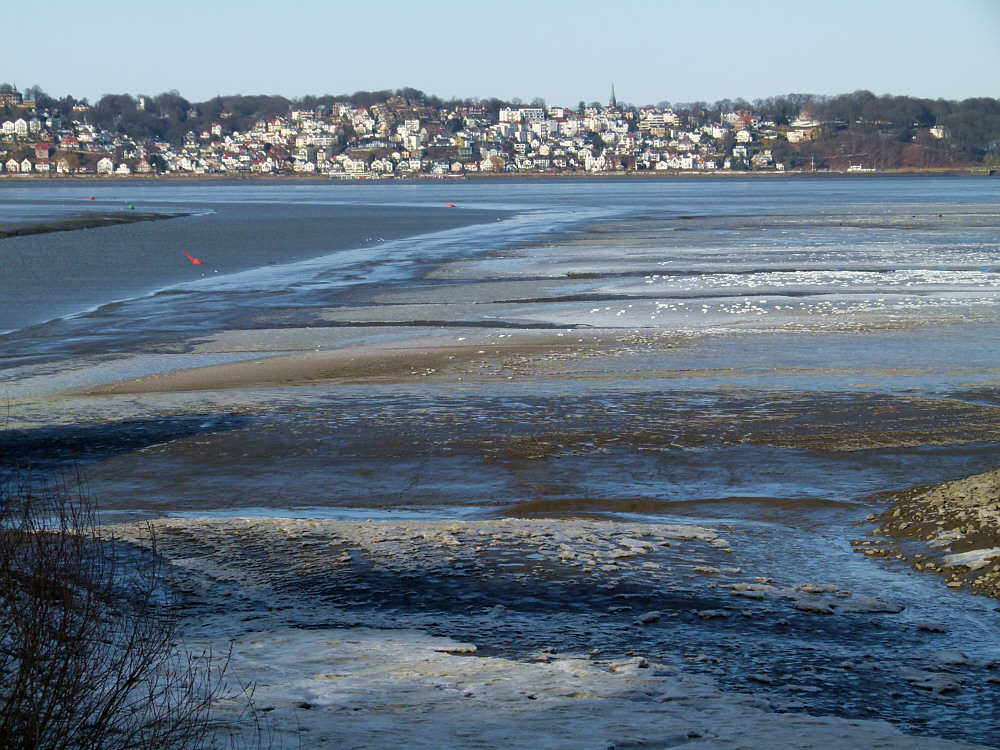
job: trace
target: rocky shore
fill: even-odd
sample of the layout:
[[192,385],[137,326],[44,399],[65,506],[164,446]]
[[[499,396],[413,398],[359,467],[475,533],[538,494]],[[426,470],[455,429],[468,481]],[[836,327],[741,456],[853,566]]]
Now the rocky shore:
[[869,556],[892,557],[903,560],[917,570],[930,570],[943,576],[951,588],[968,588],[977,594],[1000,599],[1000,469],[940,485],[914,489],[892,496],[892,506],[882,513],[868,518],[878,524],[867,539],[855,542],[855,549]]

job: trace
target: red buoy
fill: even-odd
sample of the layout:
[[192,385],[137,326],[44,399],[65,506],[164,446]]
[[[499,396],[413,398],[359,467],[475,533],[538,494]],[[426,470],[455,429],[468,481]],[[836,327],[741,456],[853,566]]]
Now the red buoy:
[[195,258],[185,251],[182,251],[184,255],[188,257],[191,261],[193,265],[203,265],[202,261],[196,258]]

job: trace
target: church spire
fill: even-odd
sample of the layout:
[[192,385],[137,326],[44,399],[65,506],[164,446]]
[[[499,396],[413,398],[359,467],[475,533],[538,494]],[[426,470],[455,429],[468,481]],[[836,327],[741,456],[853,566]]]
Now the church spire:
[[609,108],[617,108],[617,103],[614,86],[614,83],[612,82],[610,101],[609,104]]

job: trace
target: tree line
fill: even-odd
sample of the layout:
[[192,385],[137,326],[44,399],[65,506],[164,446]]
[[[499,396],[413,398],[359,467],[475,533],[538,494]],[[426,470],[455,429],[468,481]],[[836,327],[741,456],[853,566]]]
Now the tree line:
[[[833,96],[794,94],[755,100],[723,100],[710,104],[701,102],[674,105],[674,109],[691,119],[717,121],[725,112],[748,111],[778,126],[788,126],[801,115],[821,123],[819,139],[794,150],[784,143],[778,148],[792,165],[804,159],[818,158],[825,162],[835,157],[869,156],[875,168],[892,168],[908,157],[924,160],[925,164],[910,164],[906,166],[945,166],[949,164],[973,163],[1000,164],[1000,99],[972,98],[959,101],[887,95],[879,96],[865,89],[851,93]],[[940,128],[938,138],[930,134],[930,128]]]
[[[106,94],[92,104],[85,98],[79,100],[69,95],[58,99],[48,95],[38,86],[25,89],[22,95],[35,101],[36,109],[64,119],[78,119],[79,115],[74,115],[74,107],[88,107],[85,120],[96,127],[140,139],[158,138],[176,145],[181,143],[186,132],[207,130],[213,122],[225,121],[227,130],[246,132],[257,120],[286,115],[291,108],[314,109],[347,103],[355,107],[371,107],[395,97],[405,98],[413,106],[454,109],[461,106],[478,105],[495,118],[502,107],[522,105],[521,100],[441,98],[413,88],[357,92],[345,94],[289,98],[279,95],[241,95],[217,96],[205,102],[190,102],[174,89],[154,96],[122,94]],[[544,100],[534,100],[539,103],[544,107]]]
[[[829,163],[831,159],[865,155],[875,167],[899,166],[902,160],[922,159],[927,167],[955,164],[1000,164],[1000,99],[975,98],[958,101],[875,94],[862,90],[834,96],[793,94],[749,101],[742,99],[686,103],[658,102],[658,109],[672,109],[688,127],[721,120],[724,113],[747,111],[780,127],[791,124],[802,114],[821,123],[818,139],[794,148],[779,140],[778,151],[791,166],[808,159]],[[217,96],[205,102],[191,102],[174,90],[149,97],[107,93],[91,106],[87,100],[67,96],[57,99],[35,86],[24,91],[25,98],[33,98],[37,109],[69,120],[76,105],[89,106],[85,118],[96,127],[142,139],[158,138],[179,145],[187,132],[207,130],[213,122],[225,122],[227,130],[248,131],[257,120],[286,115],[290,108],[316,109],[346,102],[356,107],[369,107],[399,96],[416,107],[453,109],[478,104],[493,119],[502,107],[525,105],[521,100],[441,98],[413,88],[356,92],[349,94],[311,96],[292,99],[277,95],[241,95]],[[635,105],[620,105],[625,112],[638,113]],[[546,106],[543,99],[534,99],[530,106]],[[936,133],[945,137],[931,136],[930,128],[939,128]]]

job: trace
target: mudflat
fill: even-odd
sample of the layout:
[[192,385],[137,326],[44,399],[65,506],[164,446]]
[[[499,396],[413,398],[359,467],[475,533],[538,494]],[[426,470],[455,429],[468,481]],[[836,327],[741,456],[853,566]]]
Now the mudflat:
[[[560,748],[588,736],[607,746],[716,745],[943,747],[999,744],[995,629],[993,495],[986,491],[1000,444],[1000,347],[995,204],[967,183],[783,183],[726,181],[704,186],[646,180],[631,188],[628,207],[608,207],[609,186],[600,182],[420,186],[435,213],[445,201],[470,208],[462,226],[428,224],[426,233],[385,238],[375,222],[353,230],[373,242],[188,283],[6,338],[4,455],[19,454],[50,476],[81,469],[116,533],[142,542],[130,520],[153,522],[160,552],[175,568],[191,643],[234,640],[234,663],[253,678],[284,738],[315,744],[350,741],[376,747],[385,730],[441,748],[503,743]],[[199,220],[230,256],[263,257],[300,231],[294,255],[330,239],[326,200],[356,194],[311,188],[260,209],[254,187],[234,210],[217,204]],[[283,218],[283,234],[257,244],[244,222],[258,211]],[[158,222],[171,238],[187,237],[191,224]],[[298,214],[288,206],[303,197],[317,205]]]

